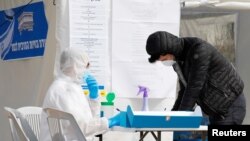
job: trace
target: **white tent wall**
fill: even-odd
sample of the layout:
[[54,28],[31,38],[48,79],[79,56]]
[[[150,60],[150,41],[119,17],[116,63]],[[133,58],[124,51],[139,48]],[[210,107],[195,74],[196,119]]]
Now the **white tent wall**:
[[[39,106],[40,105],[47,90],[53,79],[53,75],[55,55],[56,48],[55,45],[55,7],[52,1],[46,0],[45,3],[46,15],[48,23],[49,29],[47,37],[45,52],[43,57],[39,57],[28,59],[8,61],[0,61],[0,128],[0,140],[7,141],[11,141],[11,134],[9,124],[5,112],[3,108],[5,106],[16,108],[29,105]],[[8,9],[14,7],[24,5],[30,2],[30,0],[0,0],[0,10]]]
[[249,96],[250,90],[250,74],[249,76],[250,68],[249,64],[249,60],[250,46],[249,48],[250,40],[249,41],[250,34],[250,30],[249,26],[250,20],[250,9],[248,10],[240,10],[220,9],[204,7],[201,7],[197,8],[186,8],[182,9],[182,14],[201,13],[208,12],[217,13],[234,13],[238,14],[237,26],[236,33],[237,33],[236,38],[236,50],[235,54],[236,58],[236,66],[240,75],[242,78],[245,84],[244,92],[245,94],[247,105],[247,111],[245,119],[243,123],[244,124],[249,124],[250,122],[250,113],[248,109],[250,108],[250,102],[249,104],[250,98],[250,94]]
[[237,51],[237,60],[239,72],[245,84],[245,87],[244,92],[246,97],[247,105],[247,111],[245,119],[243,123],[244,124],[250,124],[250,110],[249,112],[250,106],[250,74],[249,76],[250,68],[249,63],[250,57],[249,59],[250,47],[250,30],[249,26],[250,20],[250,11],[243,11],[239,14],[238,33],[237,38],[238,36]]

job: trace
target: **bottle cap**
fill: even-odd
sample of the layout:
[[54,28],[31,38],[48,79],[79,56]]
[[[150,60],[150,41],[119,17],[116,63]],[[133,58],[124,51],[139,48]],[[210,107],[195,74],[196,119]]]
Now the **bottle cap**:
[[101,105],[104,106],[104,105],[107,106],[113,106],[114,104],[113,100],[115,99],[115,93],[113,92],[109,92],[106,97],[107,102],[101,102]]

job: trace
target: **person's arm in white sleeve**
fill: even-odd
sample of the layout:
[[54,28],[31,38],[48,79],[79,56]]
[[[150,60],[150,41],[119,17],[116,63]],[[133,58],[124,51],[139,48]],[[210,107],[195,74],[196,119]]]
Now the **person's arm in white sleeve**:
[[88,99],[90,107],[92,114],[93,117],[100,117],[100,113],[101,107],[99,98],[95,99]]

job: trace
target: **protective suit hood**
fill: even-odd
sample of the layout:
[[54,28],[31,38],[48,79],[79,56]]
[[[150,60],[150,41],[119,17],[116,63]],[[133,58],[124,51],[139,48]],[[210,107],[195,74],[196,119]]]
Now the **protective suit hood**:
[[82,79],[82,76],[86,69],[89,63],[89,59],[88,56],[83,49],[79,48],[69,48],[65,50],[64,50],[61,55],[60,62],[60,69],[63,74],[69,77],[74,81],[78,83],[80,83]]
[[177,59],[181,57],[183,50],[184,46],[183,43],[183,39],[176,36],[170,33],[163,31],[158,31],[154,33],[153,33],[150,35],[149,36],[146,43],[146,49],[147,53],[151,56],[148,61],[152,63],[159,59],[160,55],[171,54],[173,54]]

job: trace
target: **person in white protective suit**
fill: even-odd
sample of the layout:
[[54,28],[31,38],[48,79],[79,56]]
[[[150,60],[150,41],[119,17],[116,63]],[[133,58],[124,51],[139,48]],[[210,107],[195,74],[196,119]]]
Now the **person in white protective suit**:
[[[82,49],[78,48],[70,48],[62,52],[60,60],[60,68],[61,72],[54,81],[49,88],[43,103],[43,108],[53,108],[67,112],[72,114],[76,120],[83,133],[88,141],[92,141],[95,135],[103,133],[113,126],[121,124],[120,123],[119,113],[113,117],[109,119],[104,117],[100,117],[100,103],[98,97],[98,86],[96,81],[94,77],[90,75],[85,75],[84,79],[83,78],[85,72],[89,65],[89,60],[87,55]],[[43,111],[41,118],[41,126],[40,141],[51,141],[51,139],[47,122],[47,115]],[[86,81],[90,92],[89,97],[84,95],[81,86],[82,79]],[[65,140],[70,140],[70,128],[64,126],[67,139]]]

